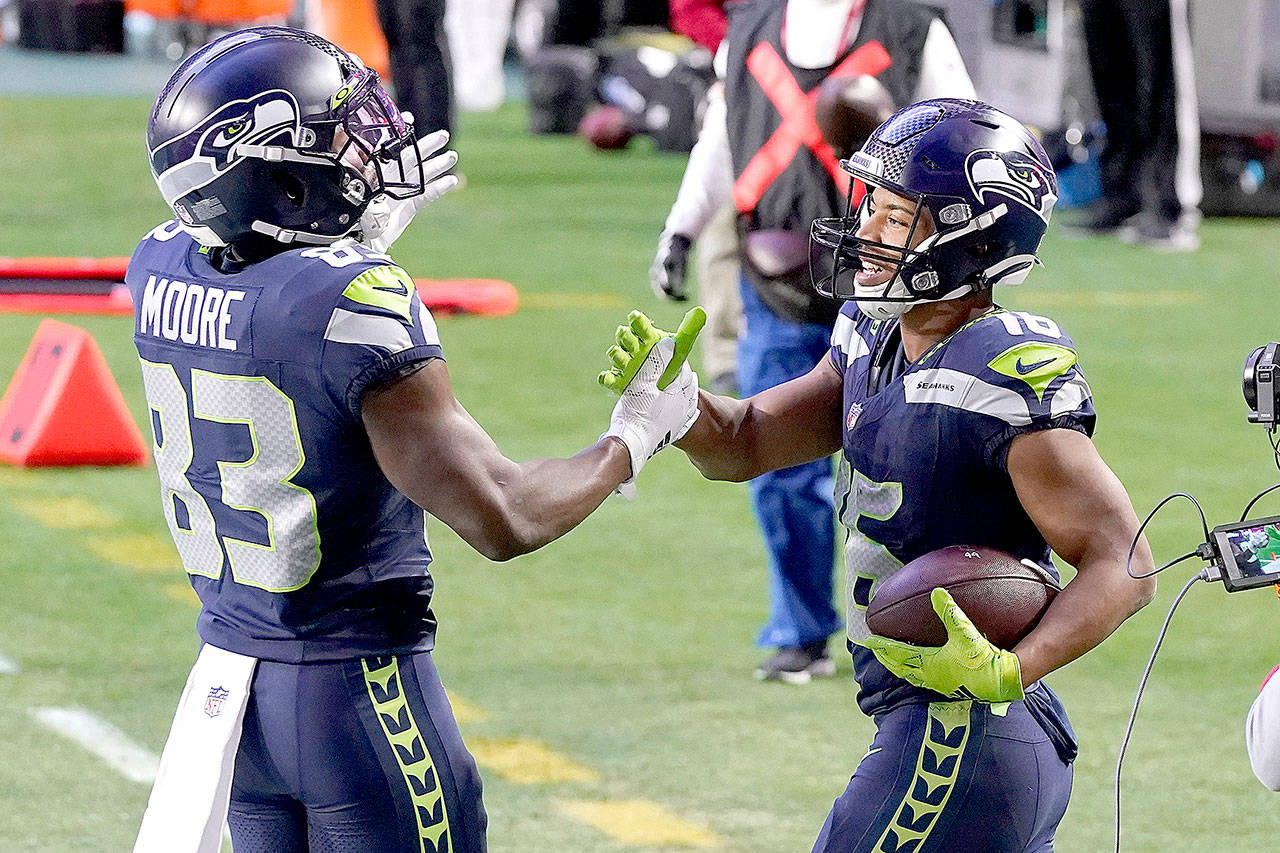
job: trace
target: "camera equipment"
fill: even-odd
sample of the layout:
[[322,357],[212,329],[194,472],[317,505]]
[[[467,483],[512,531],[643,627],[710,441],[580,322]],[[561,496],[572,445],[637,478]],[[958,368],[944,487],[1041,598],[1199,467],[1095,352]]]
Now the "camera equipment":
[[1280,410],[1280,401],[1277,396],[1280,392],[1280,383],[1277,383],[1277,354],[1280,349],[1280,343],[1271,342],[1252,351],[1245,360],[1242,380],[1244,397],[1250,409],[1249,422],[1264,424],[1273,432],[1277,426],[1277,414]]
[[[1140,525],[1132,543],[1125,568],[1131,578],[1149,577],[1187,559],[1198,558],[1208,565],[1189,578],[1173,602],[1161,628],[1139,685],[1117,761],[1115,777],[1115,852],[1119,853],[1121,834],[1121,773],[1124,755],[1132,733],[1141,697],[1175,610],[1192,586],[1199,581],[1222,581],[1227,592],[1274,586],[1280,593],[1280,516],[1249,519],[1249,513],[1262,497],[1280,488],[1279,482],[1260,491],[1245,507],[1238,522],[1209,528],[1205,514],[1195,498],[1185,492],[1174,493],[1161,500]],[[1169,502],[1180,497],[1191,502],[1199,514],[1204,540],[1193,550],[1163,564],[1149,573],[1137,575],[1131,569],[1132,559],[1143,532],[1157,512]],[[1280,343],[1272,342],[1254,349],[1246,359],[1243,370],[1243,393],[1250,410],[1247,420],[1267,426],[1276,464],[1280,469],[1280,437],[1276,434],[1280,419],[1280,378],[1277,373]]]
[[1216,565],[1221,569],[1221,578],[1227,591],[1232,592],[1280,584],[1280,516],[1218,526],[1213,529],[1210,537]]

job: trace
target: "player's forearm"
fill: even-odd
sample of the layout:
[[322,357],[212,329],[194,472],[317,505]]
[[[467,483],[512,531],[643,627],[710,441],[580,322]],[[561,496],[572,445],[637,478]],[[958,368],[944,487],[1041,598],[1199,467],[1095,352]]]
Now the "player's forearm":
[[756,433],[753,416],[755,412],[750,401],[718,396],[702,390],[699,395],[700,416],[689,431],[675,446],[684,451],[695,466],[707,479],[739,482],[747,480],[762,473],[756,460]]
[[577,526],[607,498],[630,475],[630,459],[626,447],[619,440],[606,438],[570,458],[536,459],[515,465],[499,484],[482,545],[471,543],[488,558],[503,561],[533,551],[558,538]]
[[[1077,575],[1057,596],[1036,627],[1013,650],[1019,659],[1023,683],[1027,685],[1081,656],[1099,644],[1126,620],[1149,602],[1156,591],[1154,578],[1138,580],[1129,577],[1124,568],[1125,554],[1114,554],[1079,562]],[[1135,563],[1135,570],[1142,571],[1145,562],[1139,558]],[[1144,540],[1141,551],[1149,557]]]

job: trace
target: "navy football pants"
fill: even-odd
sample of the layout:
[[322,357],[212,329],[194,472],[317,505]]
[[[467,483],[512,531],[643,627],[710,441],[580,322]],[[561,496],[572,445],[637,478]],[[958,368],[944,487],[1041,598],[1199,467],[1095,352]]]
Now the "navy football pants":
[[396,853],[400,851],[484,851],[486,822],[477,768],[465,748],[429,652],[416,654],[299,665],[260,661],[254,678],[235,767],[228,821],[236,853]]
[[[749,486],[753,507],[769,553],[770,581],[770,613],[756,640],[760,647],[798,646],[825,639],[843,628],[832,602],[835,545],[832,460],[824,459],[789,468],[770,472],[751,480]],[[801,324],[778,316],[762,302],[746,279],[740,281],[744,315],[744,329],[738,345],[738,387],[746,397],[808,373],[829,352],[831,327],[819,324]]]
[[814,846],[813,853],[889,853],[893,851],[967,853],[1044,853],[1052,850],[1053,835],[1067,808],[1073,773],[1022,701],[1009,705],[1005,716],[998,716],[984,703],[962,701],[902,706],[881,717],[869,754],[863,758],[844,793],[837,799]]

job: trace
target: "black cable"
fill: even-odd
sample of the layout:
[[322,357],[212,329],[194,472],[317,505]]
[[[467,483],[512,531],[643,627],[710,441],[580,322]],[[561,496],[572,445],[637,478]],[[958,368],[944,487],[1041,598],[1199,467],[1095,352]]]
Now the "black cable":
[[1151,577],[1169,567],[1199,554],[1198,549],[1168,562],[1151,572],[1140,574],[1134,574],[1131,568],[1131,562],[1138,543],[1146,527],[1160,509],[1175,498],[1181,497],[1190,501],[1198,511],[1202,525],[1205,542],[1209,540],[1209,530],[1205,513],[1194,497],[1187,493],[1179,492],[1167,496],[1154,507],[1138,528],[1130,547],[1126,561],[1126,571],[1129,576],[1136,579]]
[[[1249,512],[1258,501],[1266,495],[1280,488],[1280,482],[1260,491],[1246,506],[1240,517],[1241,522],[1245,521],[1248,517]],[[1280,466],[1280,450],[1277,450],[1277,465]],[[1273,443],[1273,447],[1280,447],[1280,444]]]
[[1141,697],[1175,610],[1185,595],[1196,581],[1209,579],[1205,572],[1199,572],[1188,580],[1174,601],[1166,617],[1140,682],[1117,761],[1115,779],[1115,853],[1119,853],[1121,838],[1121,774],[1124,755],[1134,727]]

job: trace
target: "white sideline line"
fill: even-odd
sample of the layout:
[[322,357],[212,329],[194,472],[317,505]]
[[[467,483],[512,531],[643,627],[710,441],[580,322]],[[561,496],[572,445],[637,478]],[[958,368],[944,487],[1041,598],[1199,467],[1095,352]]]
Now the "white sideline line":
[[100,758],[130,781],[149,784],[154,782],[159,764],[159,757],[133,742],[119,730],[104,720],[83,709],[71,707],[40,707],[31,710],[32,715],[43,725],[76,742]]
[[16,662],[7,656],[0,654],[0,675],[15,675],[20,673],[20,668]]

